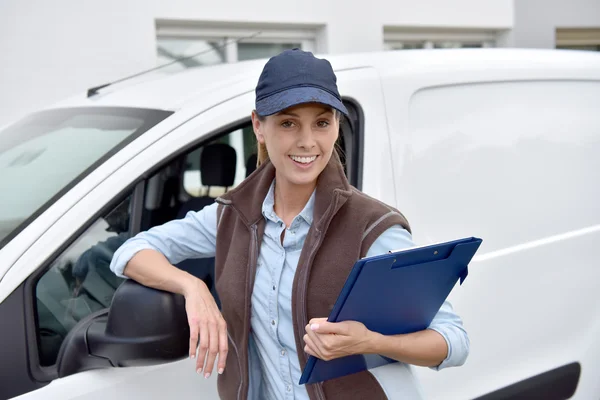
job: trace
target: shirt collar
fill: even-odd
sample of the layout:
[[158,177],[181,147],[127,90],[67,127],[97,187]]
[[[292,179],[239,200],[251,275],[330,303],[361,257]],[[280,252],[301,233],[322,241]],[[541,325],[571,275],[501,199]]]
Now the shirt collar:
[[[274,200],[275,180],[273,180],[271,184],[268,192],[263,202],[262,207],[262,213],[264,217],[274,222],[278,222],[282,220],[277,216],[274,210]],[[315,199],[316,188],[311,195],[308,201],[303,209],[299,215],[308,225],[312,225]]]

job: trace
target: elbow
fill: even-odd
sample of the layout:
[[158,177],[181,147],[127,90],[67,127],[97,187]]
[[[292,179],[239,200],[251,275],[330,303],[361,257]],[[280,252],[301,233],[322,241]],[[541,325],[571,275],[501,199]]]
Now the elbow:
[[144,266],[147,262],[148,257],[147,256],[150,252],[150,256],[154,252],[153,249],[143,248],[136,248],[132,247],[132,250],[124,249],[126,254],[121,256],[119,261],[116,264],[115,270],[117,275],[121,275],[125,278],[137,280],[145,269]]
[[114,253],[110,262],[109,268],[112,272],[112,273],[121,278],[130,278],[129,273],[131,269],[132,260],[138,256],[139,252],[148,247],[144,244],[134,243],[131,239],[121,245]]
[[119,260],[117,256],[116,255],[112,257],[109,267],[110,271],[115,275],[120,278],[128,278],[125,274],[126,265],[122,265],[124,264]]
[[467,360],[470,353],[470,341],[468,336],[465,332],[463,342],[463,350],[461,355],[462,356],[457,359],[457,363],[456,366],[461,366],[465,364]]
[[445,340],[447,348],[446,358],[442,362],[442,363],[432,368],[437,371],[451,367],[458,367],[464,365],[468,358],[470,351],[470,340],[467,334],[462,328],[453,327],[452,328],[443,330],[443,334],[442,335]]
[[453,366],[461,366],[465,364],[467,360],[470,353],[470,340],[468,334],[462,329],[457,332],[458,339],[458,346],[460,349],[454,361]]

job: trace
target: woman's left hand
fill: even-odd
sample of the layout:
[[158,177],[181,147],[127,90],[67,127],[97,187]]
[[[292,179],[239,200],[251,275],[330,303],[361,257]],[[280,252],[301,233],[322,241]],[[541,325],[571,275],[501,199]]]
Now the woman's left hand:
[[370,342],[373,332],[367,329],[364,324],[354,321],[346,321],[334,323],[327,322],[327,318],[315,318],[310,320],[309,324],[305,327],[306,333],[303,338],[305,343],[304,351],[309,354],[326,361],[354,354],[364,354],[368,352]]

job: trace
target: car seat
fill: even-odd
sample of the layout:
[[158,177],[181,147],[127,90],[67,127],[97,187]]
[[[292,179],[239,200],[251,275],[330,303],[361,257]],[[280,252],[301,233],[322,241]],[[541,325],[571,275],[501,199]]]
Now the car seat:
[[[202,151],[200,157],[201,180],[204,186],[208,186],[206,196],[194,197],[184,203],[177,214],[178,219],[184,218],[187,213],[191,211],[199,211],[214,202],[216,198],[210,197],[210,187],[215,186],[224,187],[226,190],[234,185],[236,169],[237,157],[235,149],[227,144],[219,143],[207,145]],[[214,287],[214,258],[186,259],[175,266],[203,280],[207,284],[219,306],[220,305],[216,291]]]

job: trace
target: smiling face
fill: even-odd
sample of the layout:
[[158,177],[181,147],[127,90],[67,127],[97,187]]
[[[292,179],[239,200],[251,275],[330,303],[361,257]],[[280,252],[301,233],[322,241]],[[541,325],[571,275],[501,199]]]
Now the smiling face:
[[338,137],[339,125],[339,119],[330,107],[317,104],[303,104],[282,111],[274,115],[259,119],[253,111],[252,118],[254,131],[258,142],[266,146],[270,160],[276,168],[276,178],[278,182],[300,186],[316,184],[316,180],[329,161],[334,149],[334,145]]

